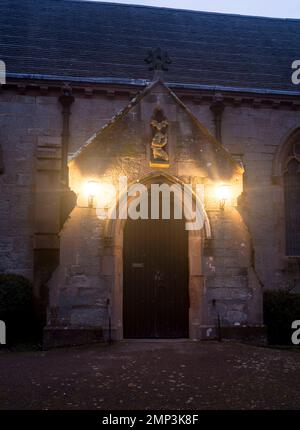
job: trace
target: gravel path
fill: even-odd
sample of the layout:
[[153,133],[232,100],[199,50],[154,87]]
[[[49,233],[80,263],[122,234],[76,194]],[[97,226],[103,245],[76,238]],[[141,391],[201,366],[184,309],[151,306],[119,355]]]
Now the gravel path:
[[0,409],[173,409],[300,409],[300,351],[280,350],[255,347],[231,342],[179,342],[122,342],[112,346],[100,345],[89,347],[62,349],[44,352],[0,353]]

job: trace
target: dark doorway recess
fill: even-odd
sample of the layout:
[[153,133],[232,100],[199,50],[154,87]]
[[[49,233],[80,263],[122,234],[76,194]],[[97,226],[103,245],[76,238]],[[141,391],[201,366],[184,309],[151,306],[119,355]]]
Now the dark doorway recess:
[[134,220],[128,219],[124,231],[123,264],[123,316],[124,338],[187,338],[189,334],[189,305],[188,282],[188,233],[185,229],[185,220],[177,220],[173,219],[167,220],[160,219],[156,220]]

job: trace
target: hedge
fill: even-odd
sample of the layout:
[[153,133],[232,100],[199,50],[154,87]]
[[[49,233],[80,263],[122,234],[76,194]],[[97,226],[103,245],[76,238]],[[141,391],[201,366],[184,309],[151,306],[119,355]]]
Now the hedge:
[[21,339],[30,337],[34,324],[34,315],[32,301],[32,285],[30,281],[23,276],[15,274],[0,274],[0,320],[2,320],[6,323],[7,333],[7,339],[8,343]]
[[291,293],[286,290],[273,291],[269,290],[264,293],[264,323],[267,327],[268,337],[268,341],[270,344],[285,345],[292,345],[291,338],[293,331],[291,327],[293,321],[300,320],[300,294]]

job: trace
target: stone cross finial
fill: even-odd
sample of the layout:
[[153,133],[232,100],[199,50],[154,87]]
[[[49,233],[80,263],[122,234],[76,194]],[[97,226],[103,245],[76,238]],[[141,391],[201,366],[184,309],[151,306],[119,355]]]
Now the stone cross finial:
[[167,52],[163,51],[162,49],[158,47],[159,48],[149,50],[148,52],[148,56],[146,57],[144,61],[149,65],[149,70],[152,71],[168,71],[168,65],[172,63],[169,57]]

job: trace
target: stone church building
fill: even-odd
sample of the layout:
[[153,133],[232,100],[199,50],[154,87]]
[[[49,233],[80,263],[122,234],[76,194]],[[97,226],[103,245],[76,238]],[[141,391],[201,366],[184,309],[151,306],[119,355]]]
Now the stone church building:
[[[115,340],[126,338],[188,338],[198,340],[215,338],[221,330],[224,337],[263,337],[263,292],[269,289],[289,288],[300,293],[300,87],[292,83],[292,63],[300,57],[300,21],[242,16],[72,0],[2,0],[0,4],[0,58],[6,64],[6,83],[0,87],[0,177],[1,197],[0,272],[23,274],[33,282],[35,302],[45,322],[45,344],[49,346],[97,341],[110,337]],[[126,177],[129,185],[150,189],[153,184],[183,187],[201,185],[203,225],[197,230],[186,230],[186,219],[136,219],[98,215],[119,211],[122,195],[119,191],[113,200],[108,190],[111,185],[117,186],[120,177]],[[196,205],[198,197],[193,191],[192,200]]]

